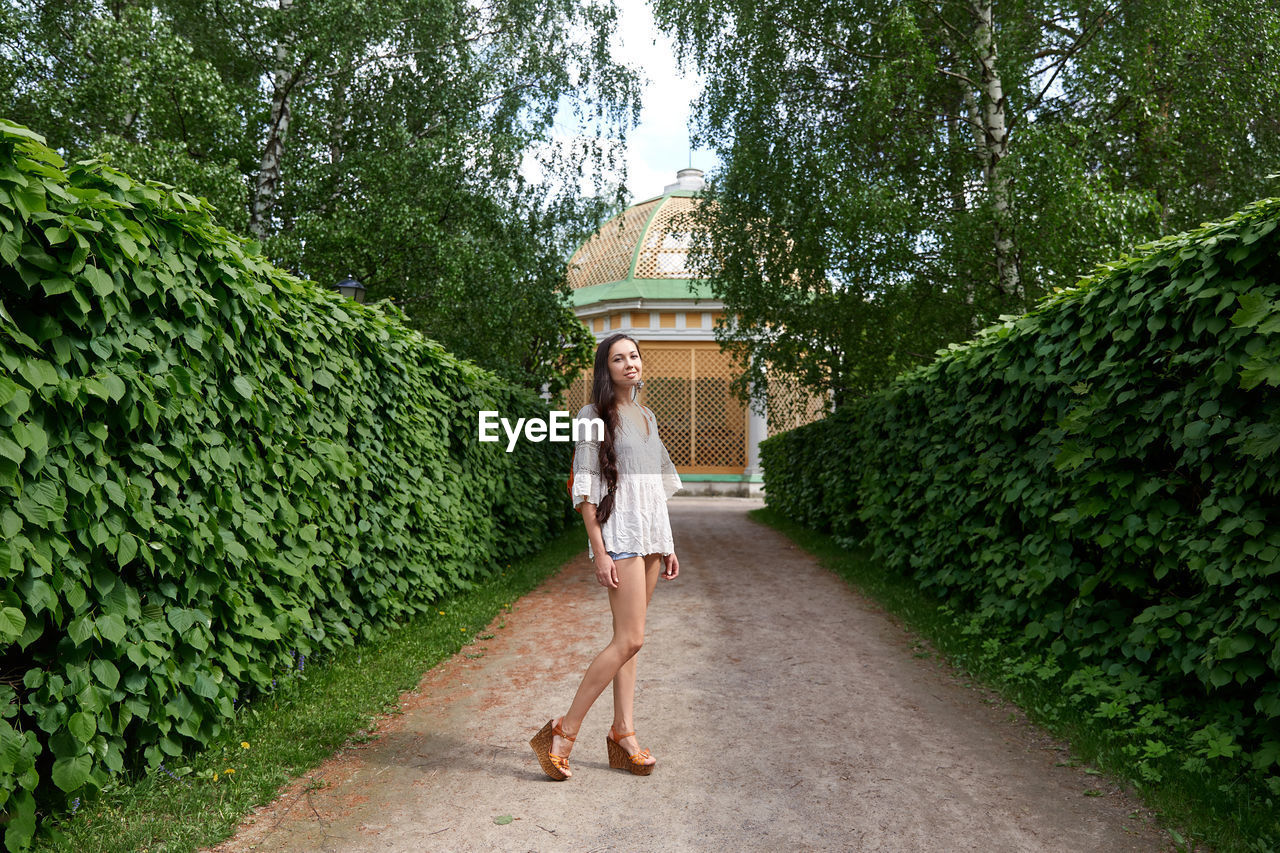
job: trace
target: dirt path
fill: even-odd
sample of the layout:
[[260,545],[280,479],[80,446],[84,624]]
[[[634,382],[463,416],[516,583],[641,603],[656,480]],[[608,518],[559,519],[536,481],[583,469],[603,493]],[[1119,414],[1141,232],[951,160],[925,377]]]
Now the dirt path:
[[419,689],[402,697],[403,714],[382,720],[377,740],[342,752],[255,814],[218,851],[773,851],[1152,851],[1173,849],[1142,807],[1083,770],[1058,766],[1068,752],[1026,724],[1021,715],[924,657],[899,627],[780,535],[745,518],[756,499],[676,498],[669,504],[682,576],[660,583],[650,609],[636,695],[638,737],[658,758],[655,773],[646,779],[608,768],[603,738],[612,716],[608,689],[588,716],[571,757],[575,777],[559,784],[545,779],[527,741],[549,717],[563,713],[589,660],[607,640],[610,622],[605,591],[594,582],[585,550],[541,587],[515,604],[494,639],[472,646],[426,675]]

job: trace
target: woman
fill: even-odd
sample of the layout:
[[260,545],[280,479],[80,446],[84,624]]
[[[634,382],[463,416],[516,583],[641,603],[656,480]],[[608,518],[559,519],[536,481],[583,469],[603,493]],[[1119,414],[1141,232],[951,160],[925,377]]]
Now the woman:
[[577,418],[600,417],[606,425],[603,440],[579,440],[574,456],[573,501],[583,517],[597,581],[608,589],[613,619],[613,638],[589,665],[566,715],[550,720],[530,742],[546,775],[559,781],[572,776],[567,760],[583,719],[606,685],[613,683],[614,719],[606,739],[610,766],[648,776],[656,762],[648,749],[641,749],[634,735],[633,708],[637,653],[643,642],[645,613],[659,575],[669,580],[678,576],[679,566],[672,542],[666,501],[682,484],[658,433],[653,412],[634,401],[641,384],[642,362],[636,340],[621,333],[604,338],[596,351],[591,403],[581,409]]

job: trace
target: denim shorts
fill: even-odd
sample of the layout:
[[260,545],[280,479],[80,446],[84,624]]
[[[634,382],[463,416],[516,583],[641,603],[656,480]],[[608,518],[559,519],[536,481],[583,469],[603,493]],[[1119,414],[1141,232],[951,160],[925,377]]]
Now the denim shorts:
[[609,556],[615,560],[639,556],[639,554],[634,552],[624,552],[616,553],[607,549]]

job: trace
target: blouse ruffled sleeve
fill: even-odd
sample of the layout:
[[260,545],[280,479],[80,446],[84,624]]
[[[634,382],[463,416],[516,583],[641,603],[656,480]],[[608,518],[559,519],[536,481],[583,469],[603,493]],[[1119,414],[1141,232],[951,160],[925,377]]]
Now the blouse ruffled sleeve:
[[[581,511],[581,504],[584,500],[598,506],[604,494],[603,482],[599,462],[599,441],[595,439],[595,432],[589,428],[585,428],[575,446],[572,498],[575,510]],[[580,410],[577,418],[586,419],[595,417],[594,407],[589,405]]]

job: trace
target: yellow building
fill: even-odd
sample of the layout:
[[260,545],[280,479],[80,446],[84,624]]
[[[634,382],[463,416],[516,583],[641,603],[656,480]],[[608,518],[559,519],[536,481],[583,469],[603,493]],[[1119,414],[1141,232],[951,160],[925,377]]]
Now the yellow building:
[[[568,274],[575,312],[599,340],[623,330],[637,340],[644,366],[641,402],[653,409],[663,439],[688,493],[759,494],[761,489],[758,446],[764,437],[823,416],[826,404],[770,379],[772,397],[764,415],[754,413],[729,392],[734,365],[715,339],[714,327],[725,307],[688,268],[689,234],[681,229],[681,216],[701,202],[694,195],[703,188],[703,172],[696,169],[681,169],[662,195],[631,206],[592,235],[570,259]],[[589,401],[591,371],[587,370],[567,389],[565,406],[573,413]]]

